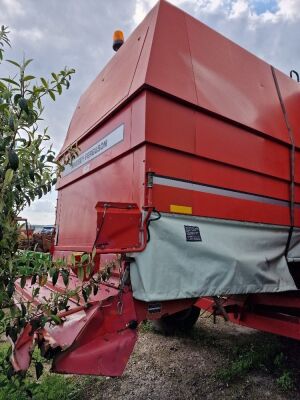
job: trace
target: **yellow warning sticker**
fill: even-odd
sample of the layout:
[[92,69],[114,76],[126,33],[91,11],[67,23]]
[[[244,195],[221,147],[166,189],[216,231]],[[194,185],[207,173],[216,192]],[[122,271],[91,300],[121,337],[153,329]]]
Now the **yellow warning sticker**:
[[188,206],[176,205],[171,204],[170,207],[170,212],[185,214],[192,214],[192,207]]

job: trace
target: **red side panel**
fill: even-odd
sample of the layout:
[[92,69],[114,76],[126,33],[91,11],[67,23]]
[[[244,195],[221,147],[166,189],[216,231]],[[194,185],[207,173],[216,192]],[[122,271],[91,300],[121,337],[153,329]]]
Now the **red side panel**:
[[166,2],[159,3],[159,10],[156,25],[149,62],[146,80],[147,84],[171,94],[192,103],[197,104],[197,96],[195,88],[194,76],[189,43],[188,33],[186,28],[185,13],[172,6]]
[[300,203],[300,84],[289,78],[281,72],[277,70],[275,70],[276,77],[284,106],[285,110],[287,114],[287,120],[291,130],[294,140],[296,148],[295,159],[295,180],[296,184],[295,191],[295,201]]
[[270,66],[250,53],[193,18],[186,16],[188,31],[199,106],[207,109],[257,130],[275,137],[289,143],[289,139],[272,75]]
[[[296,83],[295,80],[291,79],[280,71],[275,69],[276,79],[277,79],[282,98],[287,114],[289,123],[294,135],[296,147],[300,148],[300,84]],[[300,183],[300,176],[297,177]],[[298,171],[299,175],[300,171]]]
[[[248,129],[243,129],[223,120],[218,119],[156,94],[147,93],[146,139],[153,145],[147,145],[146,162],[146,170],[153,171],[156,175],[177,180],[193,182],[197,184],[211,186],[221,190],[217,193],[210,193],[190,187],[182,188],[176,187],[176,181],[166,186],[160,184],[154,185],[153,194],[153,204],[161,211],[170,212],[172,204],[191,207],[193,215],[283,225],[290,225],[289,197],[289,181],[290,177],[289,164],[290,149],[286,144],[278,142],[267,136],[262,137]],[[251,195],[263,196],[261,198],[251,198]],[[241,198],[236,198],[236,193],[242,193]],[[225,189],[233,192],[223,195]],[[296,219],[296,224],[300,226],[300,220]],[[278,200],[284,200],[281,204]]]

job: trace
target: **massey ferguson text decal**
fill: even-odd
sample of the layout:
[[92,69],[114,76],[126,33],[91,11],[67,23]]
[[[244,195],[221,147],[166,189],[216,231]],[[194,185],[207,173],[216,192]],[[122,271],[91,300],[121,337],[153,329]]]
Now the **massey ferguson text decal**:
[[83,166],[109,149],[124,139],[124,123],[110,133],[81,154],[73,160],[72,164],[66,166],[63,175],[67,175],[74,171]]

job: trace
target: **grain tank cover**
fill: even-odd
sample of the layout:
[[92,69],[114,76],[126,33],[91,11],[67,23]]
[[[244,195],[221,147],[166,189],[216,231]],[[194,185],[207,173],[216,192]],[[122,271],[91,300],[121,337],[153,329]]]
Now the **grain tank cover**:
[[87,134],[144,87],[150,87],[183,101],[217,114],[285,142],[289,142],[287,129],[280,108],[280,104],[269,65],[184,12],[163,0],[160,0],[125,42],[81,97],[71,122],[62,151]]

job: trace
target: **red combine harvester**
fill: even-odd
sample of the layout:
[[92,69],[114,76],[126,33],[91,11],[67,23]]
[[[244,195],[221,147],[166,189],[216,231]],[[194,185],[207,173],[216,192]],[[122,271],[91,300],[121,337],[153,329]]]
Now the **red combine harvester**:
[[[65,171],[57,186],[58,196],[54,259],[96,251],[99,269],[113,260],[118,267],[90,300],[88,308],[83,302],[78,305],[75,300],[60,326],[48,326],[38,336],[55,354],[53,372],[117,376],[122,374],[137,338],[137,326],[143,319],[156,320],[166,330],[176,327],[189,328],[195,323],[201,308],[236,323],[300,340],[300,297],[297,289],[300,284],[300,85],[293,80],[195,19],[164,1],[160,1],[151,11],[123,45],[118,31],[117,52],[80,99],[69,128],[60,157],[73,143],[78,143],[81,153]],[[15,345],[13,361],[16,369],[26,369],[34,339],[25,330]],[[41,297],[48,291],[59,290],[48,283],[41,289]],[[28,297],[32,289],[28,286],[19,292]],[[74,273],[71,284],[75,286],[78,279]]]

